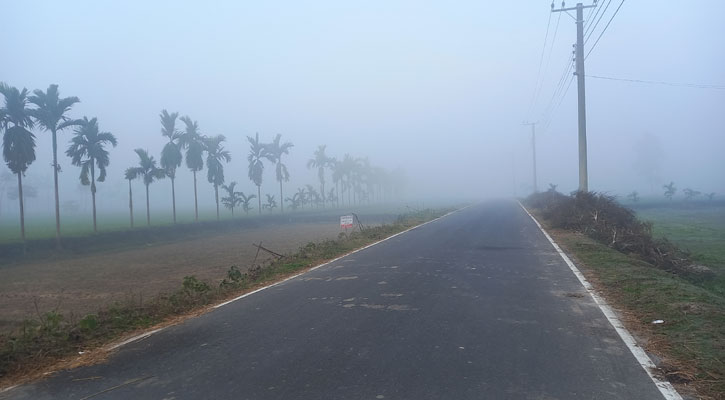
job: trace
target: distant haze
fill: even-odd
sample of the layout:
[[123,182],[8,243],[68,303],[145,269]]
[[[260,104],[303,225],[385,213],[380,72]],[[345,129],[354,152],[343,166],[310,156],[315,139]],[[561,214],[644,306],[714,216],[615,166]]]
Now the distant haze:
[[[233,159],[226,167],[227,182],[237,180],[243,191],[257,191],[247,177],[247,136],[258,132],[265,142],[278,134],[295,145],[286,161],[292,175],[286,192],[308,183],[318,186],[316,172],[305,167],[317,145],[326,144],[329,155],[341,158],[346,152],[391,170],[403,168],[408,178],[407,197],[413,200],[523,195],[532,191],[530,129],[523,121],[540,121],[537,131],[539,189],[555,182],[564,193],[577,188],[576,81],[569,89],[547,128],[545,110],[575,42],[575,24],[567,14],[551,15],[549,40],[543,56],[541,95],[531,108],[551,2],[530,0],[517,2],[331,1],[306,2],[68,1],[5,1],[2,6],[0,80],[20,88],[45,90],[52,82],[60,85],[61,96],[77,96],[82,100],[69,114],[74,117],[98,117],[100,129],[115,134],[120,144],[112,150],[108,181],[97,186],[101,211],[125,211],[127,187],[122,171],[138,162],[133,148],[146,148],[158,159],[165,140],[160,133],[159,113],[163,108],[198,121],[203,135],[225,134]],[[632,190],[661,196],[661,184],[674,180],[678,187],[725,194],[725,90],[633,83],[588,78],[587,83],[590,189],[624,195]],[[725,1],[705,0],[695,2],[627,1],[586,62],[587,74],[639,80],[725,85]],[[52,213],[52,182],[50,134],[36,131],[38,160],[28,168],[26,183],[39,191],[28,203],[28,213]],[[64,154],[71,131],[60,134],[61,200],[90,201],[87,187],[79,188],[78,170]],[[189,210],[193,205],[191,174],[182,163],[177,182],[179,208]],[[169,180],[151,186],[154,208],[171,201]],[[200,199],[206,208],[213,204],[213,195],[204,170],[200,176]],[[262,193],[279,193],[273,167],[267,163]],[[5,196],[0,201],[3,213],[16,213],[17,205]],[[615,0],[587,47],[591,45],[619,1]],[[143,187],[136,181],[137,201],[141,204]],[[15,180],[0,182],[9,191]],[[559,22],[554,45],[549,43]]]

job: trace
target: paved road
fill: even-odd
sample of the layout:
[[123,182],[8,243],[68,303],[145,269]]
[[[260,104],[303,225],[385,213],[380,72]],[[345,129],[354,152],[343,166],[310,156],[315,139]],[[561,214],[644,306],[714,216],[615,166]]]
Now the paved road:
[[49,379],[5,393],[0,398],[27,399],[78,399],[127,383],[91,399],[638,399],[662,399],[661,395],[565,264],[528,216],[513,201],[487,202],[453,214],[304,275],[225,306],[220,309],[122,348],[108,363],[60,373]]

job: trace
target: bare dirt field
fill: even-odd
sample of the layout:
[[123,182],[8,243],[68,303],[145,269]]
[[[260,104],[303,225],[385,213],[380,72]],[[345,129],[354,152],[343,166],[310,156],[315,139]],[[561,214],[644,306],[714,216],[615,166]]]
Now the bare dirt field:
[[[265,247],[280,253],[292,252],[307,242],[336,237],[340,233],[338,225],[326,223],[295,223],[291,224],[273,224],[231,232],[226,232],[198,239],[189,239],[167,244],[159,244],[107,252],[65,257],[55,260],[35,260],[12,264],[0,269],[0,331],[8,330],[18,326],[24,319],[37,317],[38,313],[56,310],[66,315],[72,314],[80,317],[117,301],[142,300],[179,288],[185,276],[190,275],[217,284],[225,275],[231,265],[236,265],[243,271],[248,268],[258,250],[251,244],[262,242]],[[260,252],[260,259],[269,258],[268,254]]]

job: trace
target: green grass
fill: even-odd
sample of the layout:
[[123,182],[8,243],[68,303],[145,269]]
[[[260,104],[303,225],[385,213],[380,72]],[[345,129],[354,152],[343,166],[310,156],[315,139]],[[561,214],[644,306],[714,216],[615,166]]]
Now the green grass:
[[[625,255],[581,235],[560,232],[555,239],[574,255],[581,267],[594,275],[597,286],[606,293],[608,301],[613,303],[617,308],[627,310],[629,315],[636,316],[636,331],[647,331],[651,336],[650,343],[663,343],[650,349],[659,355],[665,355],[664,371],[670,373],[669,377],[673,382],[686,383],[691,381],[699,388],[700,393],[712,395],[725,393],[725,304],[725,298],[706,288],[670,273],[655,268],[633,257]],[[666,323],[654,326],[651,321],[661,319]]]
[[717,204],[712,206],[696,204],[689,207],[669,207],[665,205],[657,207],[635,208],[638,218],[653,222],[653,237],[665,237],[690,253],[693,261],[711,268],[717,274],[716,278],[708,282],[703,282],[703,286],[725,297],[725,205]]
[[[90,211],[86,214],[61,215],[61,233],[64,238],[75,238],[93,235],[92,217]],[[31,240],[41,240],[55,238],[55,220],[53,215],[46,214],[37,216],[31,215],[26,215],[26,239]],[[99,233],[126,231],[131,230],[128,212],[112,214],[99,214],[97,218],[98,229]],[[0,221],[0,244],[15,243],[20,243],[20,225],[16,216],[4,216]],[[255,220],[279,214],[279,209],[275,209],[272,213],[266,211],[260,216],[255,208],[247,215],[240,209],[236,209],[233,217],[228,209],[222,208],[220,212],[220,219],[224,221],[235,220]],[[358,213],[400,214],[408,211],[405,207],[386,204],[379,205],[359,205],[352,208]],[[320,215],[338,216],[350,212],[348,208],[344,207],[339,209],[329,207],[325,209],[319,208],[307,208],[295,211],[285,208],[285,215],[315,214]],[[151,227],[161,227],[173,225],[173,218],[171,212],[162,211],[154,213],[152,207],[151,220]],[[137,208],[134,214],[134,229],[142,229],[147,227],[145,209]],[[182,224],[189,224],[195,222],[193,210],[177,211],[177,223]],[[199,214],[199,221],[216,221],[216,214],[214,209],[202,209]]]

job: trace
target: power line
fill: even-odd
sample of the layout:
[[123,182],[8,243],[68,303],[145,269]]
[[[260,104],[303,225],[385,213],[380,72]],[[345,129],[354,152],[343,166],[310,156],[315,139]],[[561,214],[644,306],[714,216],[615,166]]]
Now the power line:
[[569,80],[565,90],[563,91],[558,103],[552,111],[550,115],[550,117],[546,122],[544,128],[545,132],[549,127],[553,119],[553,117],[556,113],[560,107],[574,80],[574,75],[572,75]]
[[[549,51],[545,68],[542,77],[539,81],[538,86],[536,90],[533,104],[534,108],[537,104],[543,88],[544,82],[543,77],[547,75],[551,61],[553,50],[557,35],[561,16],[559,13],[557,20],[553,36],[549,47]],[[532,108],[530,111],[530,114],[536,111]]]
[[660,81],[655,81],[635,79],[630,79],[610,77],[601,76],[593,75],[586,75],[586,77],[599,79],[628,82],[650,84],[662,85],[678,87],[683,87],[705,89],[725,90],[725,85],[707,84],[683,83],[679,83]]
[[567,78],[572,69],[573,65],[569,54],[567,57],[566,62],[564,68],[560,77],[555,87],[551,97],[548,102],[546,107],[543,112],[541,120],[545,121],[550,119],[550,115],[557,102],[557,99],[564,87],[567,81]]
[[599,41],[611,23],[613,19],[614,19],[621,8],[625,1],[626,0],[622,0],[620,4],[617,8],[605,27],[604,28],[592,46],[587,54],[584,58],[586,60],[591,53],[599,42]]
[[[611,0],[609,0],[605,6],[601,6],[597,7],[597,13],[595,13],[594,17],[597,21],[591,21],[588,25],[586,30],[584,34],[586,37],[584,43],[586,45],[593,34],[595,30],[599,23],[606,13],[608,8],[611,3]],[[601,15],[598,11],[602,11]]]
[[550,27],[551,17],[550,13],[548,18],[546,32],[541,54],[540,58],[540,62],[538,68],[537,77],[535,82],[534,91],[530,105],[529,110],[529,115],[533,111],[534,105],[538,96],[537,95],[539,84],[541,77],[541,69],[543,62]]

